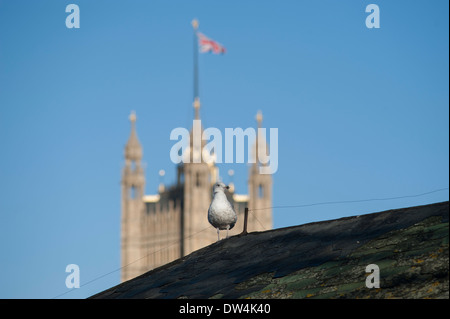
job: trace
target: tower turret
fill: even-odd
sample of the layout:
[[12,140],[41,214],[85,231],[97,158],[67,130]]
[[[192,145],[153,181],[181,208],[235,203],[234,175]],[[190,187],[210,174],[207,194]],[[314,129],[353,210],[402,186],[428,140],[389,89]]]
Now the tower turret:
[[272,217],[272,192],[272,176],[269,174],[261,174],[259,169],[261,165],[265,165],[260,162],[258,154],[264,150],[264,146],[267,153],[268,145],[264,138],[260,132],[262,125],[263,116],[261,111],[258,111],[256,118],[258,130],[256,136],[256,140],[253,149],[253,157],[255,161],[250,168],[248,184],[249,194],[249,209],[254,210],[249,216],[249,221],[256,218],[258,220],[252,220],[248,225],[262,225],[266,230],[273,228]]
[[125,146],[125,165],[123,169],[121,182],[122,190],[122,207],[121,252],[122,250],[121,261],[122,267],[126,266],[122,272],[122,281],[130,279],[134,274],[142,272],[141,246],[142,232],[142,224],[143,200],[145,184],[145,177],[141,162],[143,150],[136,133],[136,115],[133,111],[129,117],[131,124],[131,131],[130,136]]

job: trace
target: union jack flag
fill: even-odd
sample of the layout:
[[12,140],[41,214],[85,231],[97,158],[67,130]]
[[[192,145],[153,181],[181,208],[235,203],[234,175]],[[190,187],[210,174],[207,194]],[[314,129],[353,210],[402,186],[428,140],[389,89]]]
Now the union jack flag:
[[208,52],[212,52],[215,54],[224,54],[226,51],[225,47],[219,43],[207,37],[203,34],[199,32],[197,32],[199,43],[200,52],[203,53]]

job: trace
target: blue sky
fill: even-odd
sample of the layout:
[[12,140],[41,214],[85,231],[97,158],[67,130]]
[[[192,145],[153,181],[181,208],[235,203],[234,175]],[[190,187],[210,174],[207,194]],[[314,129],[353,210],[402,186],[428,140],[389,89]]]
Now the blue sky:
[[[273,206],[293,205],[413,195],[448,187],[449,181],[449,82],[448,1],[358,1],[354,0],[286,1],[118,1],[0,0],[0,287],[0,298],[52,298],[66,292],[63,298],[84,298],[119,283],[120,251],[120,180],[124,147],[130,128],[128,117],[131,110],[136,110],[138,135],[143,146],[146,165],[146,194],[156,193],[160,169],[166,169],[165,183],[170,184],[175,180],[175,165],[170,162],[169,152],[174,142],[168,139],[172,128],[192,126],[192,18],[200,19],[200,31],[225,45],[228,52],[223,56],[200,54],[200,76],[201,118],[205,127],[230,128],[255,126],[255,114],[260,108],[264,116],[263,127],[279,129],[279,168],[274,177]],[[274,209],[274,227],[280,227],[448,200],[448,189],[425,196],[393,200],[296,208]],[[247,168],[246,164],[223,164],[219,166],[224,182],[230,181],[226,173],[232,167],[235,171],[234,181],[238,192],[246,194]],[[79,264],[82,288],[70,291],[65,287],[66,265]],[[374,2],[380,7],[381,29],[367,29],[365,7]],[[65,6],[75,2],[80,8],[80,29],[67,29]]]

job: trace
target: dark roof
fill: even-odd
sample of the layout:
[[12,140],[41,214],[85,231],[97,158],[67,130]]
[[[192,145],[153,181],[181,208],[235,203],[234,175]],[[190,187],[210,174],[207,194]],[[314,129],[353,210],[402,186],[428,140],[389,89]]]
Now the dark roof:
[[[241,237],[236,236],[217,242],[173,262],[150,271],[140,276],[97,294],[90,298],[449,298],[449,261],[448,257],[449,237],[448,227],[449,215],[449,201],[439,203],[306,224],[298,226],[251,233]],[[380,289],[365,287],[366,274],[365,269],[368,264],[377,264],[380,269]]]

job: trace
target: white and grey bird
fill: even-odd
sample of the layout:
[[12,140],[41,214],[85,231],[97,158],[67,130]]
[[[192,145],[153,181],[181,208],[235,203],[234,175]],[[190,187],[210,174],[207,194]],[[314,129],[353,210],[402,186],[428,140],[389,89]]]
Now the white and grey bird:
[[216,182],[213,187],[213,199],[208,210],[208,220],[211,225],[217,229],[218,239],[220,241],[220,236],[219,234],[220,230],[227,230],[227,239],[228,237],[228,231],[233,228],[237,220],[237,215],[232,205],[228,200],[225,193],[225,189],[230,188],[221,182]]

